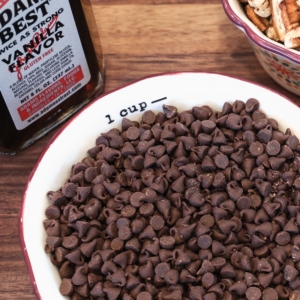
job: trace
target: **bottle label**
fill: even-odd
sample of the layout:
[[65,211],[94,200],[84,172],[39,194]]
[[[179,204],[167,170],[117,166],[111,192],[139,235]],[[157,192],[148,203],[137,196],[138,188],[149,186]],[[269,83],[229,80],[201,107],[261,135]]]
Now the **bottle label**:
[[89,82],[91,76],[70,6],[69,1],[45,0],[8,0],[0,2],[0,90],[17,129],[22,130],[57,106]]

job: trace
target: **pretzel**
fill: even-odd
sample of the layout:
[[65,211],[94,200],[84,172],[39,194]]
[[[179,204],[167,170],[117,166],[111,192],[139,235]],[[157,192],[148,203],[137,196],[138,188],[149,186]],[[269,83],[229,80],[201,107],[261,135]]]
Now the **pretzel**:
[[[248,17],[258,28],[260,30],[266,34],[270,39],[281,42],[288,48],[300,48],[300,0],[247,0],[248,4],[245,6],[245,10]],[[245,0],[238,0],[242,3],[245,3]]]
[[248,0],[248,2],[251,7],[263,9],[263,10],[269,7],[270,5],[269,1],[267,0]]
[[249,5],[246,5],[245,10],[246,8],[246,13],[248,17],[258,28],[260,30],[263,32],[268,28],[268,27],[262,17],[261,17],[255,13],[254,8]]
[[248,0],[249,5],[254,8],[255,13],[261,17],[266,18],[270,16],[271,14],[270,4],[268,0]]
[[266,31],[266,35],[271,39],[275,41],[279,41],[279,39],[277,34],[273,26],[269,26]]
[[286,13],[286,17],[288,18],[288,22],[285,23],[286,27],[286,34],[284,38],[284,45],[288,48],[296,48],[300,46],[300,29],[299,25],[300,17],[300,12],[298,11],[298,7],[297,0],[283,0],[281,4],[280,4],[283,13]]
[[287,12],[290,22],[294,28],[298,27],[299,26],[300,16],[300,11],[298,11],[298,7],[297,0],[284,0],[286,7]]
[[287,33],[285,37],[284,44],[287,48],[292,49],[299,47],[300,47],[300,27],[298,26],[297,28],[293,29]]
[[284,0],[270,0],[272,17],[272,21],[274,29],[275,30],[278,37],[279,41],[284,42],[285,36],[287,32],[290,25],[290,23],[286,7]]

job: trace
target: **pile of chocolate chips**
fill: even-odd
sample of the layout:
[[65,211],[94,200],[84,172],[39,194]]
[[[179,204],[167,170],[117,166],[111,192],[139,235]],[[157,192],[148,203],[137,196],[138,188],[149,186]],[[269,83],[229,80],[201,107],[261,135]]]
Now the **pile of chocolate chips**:
[[47,235],[45,251],[50,254],[52,263],[58,267],[61,278],[60,292],[74,300],[83,299],[111,300],[124,299],[151,300],[188,299],[192,300],[239,299],[257,300],[300,299],[300,173],[300,148],[298,138],[288,129],[284,132],[280,131],[276,120],[267,117],[259,108],[259,102],[252,98],[245,102],[237,100],[232,104],[225,102],[221,112],[216,112],[206,105],[179,113],[176,107],[164,105],[163,112],[156,114],[149,110],[144,113],[140,123],[123,118],[121,130],[113,129],[97,137],[96,144],[82,161],[72,166],[70,178],[62,187],[47,194],[51,204],[46,210],[44,225]]

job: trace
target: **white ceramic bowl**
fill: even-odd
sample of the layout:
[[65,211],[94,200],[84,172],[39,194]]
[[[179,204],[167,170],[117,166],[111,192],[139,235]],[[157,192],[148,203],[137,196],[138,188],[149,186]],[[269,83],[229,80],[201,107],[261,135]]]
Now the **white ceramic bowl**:
[[[221,0],[223,5],[224,10],[228,17],[233,23],[236,26],[243,31],[251,44],[258,60],[267,73],[279,84],[288,90],[300,96],[300,51],[286,48],[283,44],[275,41],[269,38],[256,27],[248,18],[239,0]],[[243,42],[239,40],[238,43]]]
[[[29,178],[22,201],[19,219],[19,230],[22,249],[34,290],[38,299],[49,300],[67,299],[59,293],[60,278],[56,267],[51,264],[49,256],[44,252],[46,236],[43,226],[44,212],[49,203],[46,197],[46,193],[51,190],[56,190],[63,185],[68,177],[72,165],[80,161],[85,156],[88,149],[94,146],[95,140],[101,132],[105,132],[114,127],[120,127],[122,118],[120,113],[132,120],[139,120],[145,109],[156,111],[162,111],[162,104],[176,105],[180,111],[192,108],[194,106],[209,105],[216,110],[221,110],[224,102],[228,101],[232,103],[236,100],[241,100],[245,101],[251,97],[257,98],[260,102],[261,109],[270,117],[277,119],[282,129],[290,128],[294,134],[300,136],[300,130],[299,126],[300,112],[299,108],[285,97],[273,91],[253,83],[239,79],[218,74],[200,73],[171,73],[146,78],[102,96],[90,104],[63,126],[50,142],[41,155]],[[129,109],[133,110],[137,108],[135,112],[129,114]],[[115,121],[110,123],[110,119]]]

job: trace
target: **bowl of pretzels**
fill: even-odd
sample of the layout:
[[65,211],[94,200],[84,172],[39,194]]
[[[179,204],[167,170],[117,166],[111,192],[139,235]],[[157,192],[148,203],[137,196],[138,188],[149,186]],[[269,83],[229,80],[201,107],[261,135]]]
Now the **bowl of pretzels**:
[[293,0],[222,0],[225,13],[234,24],[245,33],[253,47],[256,56],[262,66],[269,75],[279,84],[288,90],[300,96],[300,8],[299,1]]

